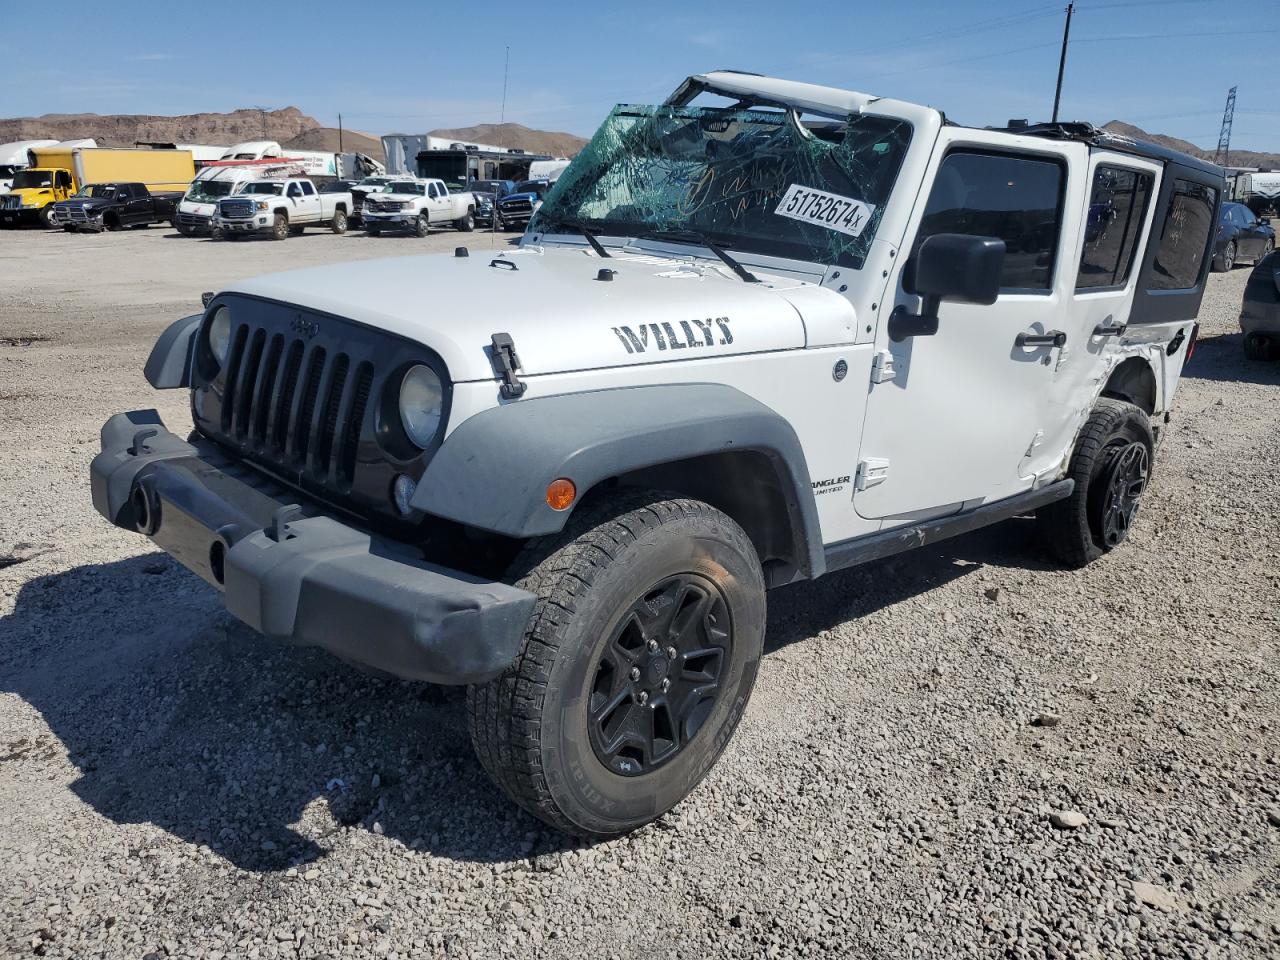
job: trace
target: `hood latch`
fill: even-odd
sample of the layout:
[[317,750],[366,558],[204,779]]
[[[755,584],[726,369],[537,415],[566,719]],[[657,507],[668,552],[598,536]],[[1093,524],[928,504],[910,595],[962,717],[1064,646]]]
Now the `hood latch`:
[[504,332],[491,335],[491,362],[497,374],[501,377],[503,382],[499,392],[504,399],[518,399],[527,391],[527,384],[521,381],[516,372],[520,364],[511,336]]

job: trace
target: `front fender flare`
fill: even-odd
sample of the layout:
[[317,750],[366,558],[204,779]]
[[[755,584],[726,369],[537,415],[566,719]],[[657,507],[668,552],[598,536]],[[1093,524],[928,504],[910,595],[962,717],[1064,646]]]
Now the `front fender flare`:
[[582,494],[605,480],[628,472],[712,454],[754,450],[769,459],[783,486],[789,525],[797,541],[798,566],[807,577],[819,576],[825,568],[817,510],[801,444],[789,423],[777,412],[733,387],[715,384],[676,384],[619,388],[551,396],[507,403],[465,419],[447,438],[426,469],[411,504],[428,513],[491,532],[522,539],[553,534],[563,529],[569,513],[552,510],[544,498],[549,481],[567,476]]
[[173,322],[163,331],[153,347],[144,367],[144,375],[149,384],[156,389],[188,388],[191,384],[190,372],[194,354],[195,338],[204,314],[196,314]]

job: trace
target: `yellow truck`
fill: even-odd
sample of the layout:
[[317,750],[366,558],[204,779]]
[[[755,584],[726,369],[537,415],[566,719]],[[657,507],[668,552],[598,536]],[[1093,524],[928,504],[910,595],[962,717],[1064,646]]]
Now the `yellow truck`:
[[71,197],[87,186],[103,183],[142,183],[153,193],[184,192],[196,174],[192,153],[188,150],[84,148],[38,148],[30,151],[31,166],[16,172],[10,192],[0,197],[0,226],[9,227],[24,223],[39,223],[48,227],[54,203]]

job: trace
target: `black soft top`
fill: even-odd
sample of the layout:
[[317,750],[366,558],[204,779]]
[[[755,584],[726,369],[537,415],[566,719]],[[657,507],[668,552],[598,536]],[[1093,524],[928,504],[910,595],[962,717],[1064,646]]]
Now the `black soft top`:
[[1058,122],[1054,123],[1020,124],[1014,123],[1004,127],[990,127],[986,129],[1013,134],[1084,142],[1094,147],[1126,153],[1166,164],[1172,163],[1195,170],[1211,178],[1225,180],[1226,170],[1218,165],[1183,152],[1146,141],[1135,139],[1098,128],[1087,122]]

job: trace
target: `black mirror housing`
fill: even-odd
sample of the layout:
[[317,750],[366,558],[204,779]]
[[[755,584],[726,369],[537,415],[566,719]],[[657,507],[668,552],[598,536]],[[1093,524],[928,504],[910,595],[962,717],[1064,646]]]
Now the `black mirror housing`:
[[992,304],[998,298],[1006,246],[1002,239],[958,234],[934,234],[922,243],[917,254],[914,275],[914,289],[923,297],[977,304]]
[[888,321],[888,332],[891,340],[899,342],[909,337],[935,335],[938,329],[938,308],[942,300],[988,305],[995,302],[999,295],[1006,244],[1002,239],[961,234],[935,234],[924,240],[906,271],[910,291],[923,297],[921,313],[914,314],[901,305],[895,308]]

